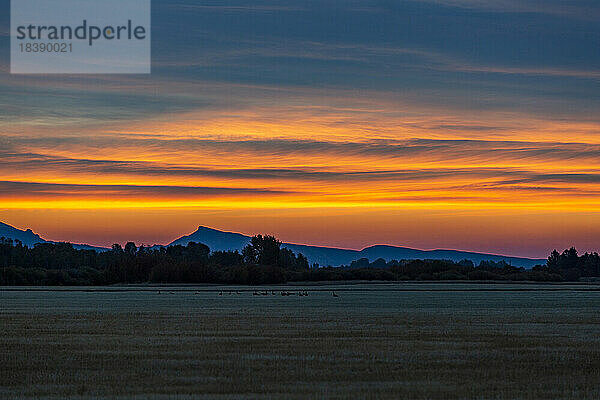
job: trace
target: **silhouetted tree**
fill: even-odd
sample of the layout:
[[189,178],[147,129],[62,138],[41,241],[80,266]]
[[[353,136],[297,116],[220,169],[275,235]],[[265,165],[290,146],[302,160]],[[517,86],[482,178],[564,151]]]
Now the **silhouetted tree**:
[[243,252],[244,260],[248,263],[253,264],[251,263],[262,265],[269,265],[273,266],[277,264],[282,243],[273,236],[267,235],[263,237],[262,235],[257,235],[251,238],[251,242],[244,248]]
[[134,242],[128,242],[125,247],[124,252],[129,255],[134,256],[137,252],[137,248]]
[[552,269],[557,269],[559,268],[560,260],[560,254],[555,248],[550,255],[547,260],[547,266]]

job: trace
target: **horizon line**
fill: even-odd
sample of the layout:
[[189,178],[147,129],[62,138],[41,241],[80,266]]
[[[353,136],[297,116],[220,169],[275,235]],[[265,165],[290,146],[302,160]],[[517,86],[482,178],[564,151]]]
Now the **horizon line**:
[[[187,237],[192,235],[202,228],[222,233],[235,234],[250,238],[256,235],[268,235],[276,237],[284,245],[306,246],[327,249],[333,249],[347,251],[354,251],[358,253],[367,249],[380,246],[428,252],[439,251],[450,251],[468,253],[480,255],[485,255],[523,259],[530,260],[544,260],[548,257],[536,257],[502,254],[491,251],[489,252],[472,250],[468,250],[452,248],[431,248],[427,249],[415,247],[409,247],[384,243],[377,243],[369,245],[360,249],[354,248],[346,248],[342,247],[282,241],[274,235],[261,233],[253,234],[219,229],[211,226],[199,225],[195,231],[188,234],[184,234],[172,240],[166,244],[159,244],[155,243],[151,245],[142,243],[136,247],[168,247],[174,242],[184,237]],[[58,241],[44,237],[31,228],[27,228],[23,229],[13,225],[0,221],[0,223],[18,230],[25,232],[29,230],[34,234],[39,236],[44,241],[56,243],[68,243],[73,245],[86,246],[106,249],[110,249],[110,246],[85,243],[80,243],[73,241]],[[123,243],[131,242],[135,243],[135,240],[128,240]],[[122,243],[113,243],[117,245]]]

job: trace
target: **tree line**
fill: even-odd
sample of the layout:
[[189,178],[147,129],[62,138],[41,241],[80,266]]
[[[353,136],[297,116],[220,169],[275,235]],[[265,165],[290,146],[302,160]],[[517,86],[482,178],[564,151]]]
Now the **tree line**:
[[101,252],[75,249],[70,243],[43,243],[28,247],[17,241],[0,238],[0,285],[97,285],[151,283],[209,283],[258,285],[302,281],[380,280],[385,281],[418,280],[447,280],[540,281],[555,282],[600,278],[600,256],[596,253],[589,253],[579,256],[575,247],[558,254],[556,250],[549,256],[546,264],[537,266],[530,270],[512,266],[504,262],[485,261],[476,266],[469,259],[458,262],[447,260],[394,260],[386,262],[383,258],[371,262],[367,259],[354,260],[350,265],[338,267],[310,267],[305,256],[282,247],[282,243],[271,235],[256,235],[242,251],[211,251],[207,245],[191,242],[186,246],[179,245],[166,247],[137,247],[132,241],[123,247],[115,243],[109,251]]
[[78,250],[68,243],[40,243],[30,248],[12,240],[0,239],[0,285],[106,285],[120,283],[202,283],[247,284],[282,283],[287,280],[286,274],[298,271],[305,271],[309,268],[307,259],[301,254],[296,255],[290,250],[281,247],[281,242],[272,236],[257,235],[252,238],[250,242],[242,251],[210,251],[209,247],[203,244],[191,242],[186,246],[178,245],[166,247],[138,247],[131,241],[123,247],[115,243],[110,250],[102,252],[91,250]]

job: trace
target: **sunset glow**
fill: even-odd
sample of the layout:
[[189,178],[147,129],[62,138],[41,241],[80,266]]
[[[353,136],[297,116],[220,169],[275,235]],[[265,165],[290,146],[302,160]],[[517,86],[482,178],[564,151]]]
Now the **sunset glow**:
[[[251,234],[268,232],[291,242],[356,248],[377,242],[426,248],[445,247],[543,257],[552,249],[576,245],[582,250],[598,250],[600,228],[600,121],[597,116],[599,63],[596,55],[585,65],[508,65],[512,60],[485,60],[482,50],[478,60],[460,60],[461,49],[433,49],[434,44],[383,43],[379,45],[330,43],[296,39],[289,44],[305,50],[296,57],[311,65],[306,73],[320,83],[295,82],[293,78],[294,64],[271,82],[248,78],[234,67],[244,62],[246,72],[268,68],[254,58],[246,59],[244,42],[236,50],[211,48],[188,56],[191,65],[179,65],[180,58],[158,42],[153,76],[56,77],[0,75],[2,115],[0,119],[0,220],[21,228],[31,228],[47,239],[81,241],[96,245],[110,245],[113,240],[163,244],[202,225]],[[278,54],[274,43],[265,38],[253,48],[264,57],[280,57],[283,65],[293,54]],[[349,81],[342,84],[325,69],[310,64],[316,60],[334,64]],[[228,76],[209,76],[206,65],[216,65],[229,71]],[[416,60],[429,60],[422,69],[415,69]],[[377,70],[370,81],[367,65]]]

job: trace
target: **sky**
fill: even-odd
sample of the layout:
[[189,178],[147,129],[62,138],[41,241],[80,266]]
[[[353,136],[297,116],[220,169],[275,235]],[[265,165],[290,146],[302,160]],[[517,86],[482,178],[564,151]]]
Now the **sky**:
[[427,0],[209,1],[169,0],[152,2],[152,73],[148,75],[10,75],[9,70],[9,1],[0,0],[0,221],[35,232],[47,239],[106,246],[131,240],[139,244],[167,243],[201,225],[249,234],[270,233],[288,242],[359,249],[372,244],[390,244],[424,249],[447,248],[543,258],[552,250],[575,246],[582,251],[600,250],[600,30],[600,4],[595,0]]

